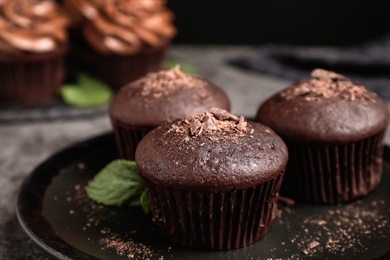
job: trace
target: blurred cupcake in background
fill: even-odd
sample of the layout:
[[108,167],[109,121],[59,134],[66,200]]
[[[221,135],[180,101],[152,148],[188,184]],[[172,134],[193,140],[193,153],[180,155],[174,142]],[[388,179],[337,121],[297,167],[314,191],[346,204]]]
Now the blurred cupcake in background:
[[75,38],[81,37],[83,42],[74,47],[81,49],[83,45],[85,49],[80,52],[75,50],[76,59],[86,59],[91,68],[104,80],[116,89],[149,73],[161,69],[166,53],[172,38],[176,35],[176,30],[172,23],[173,15],[165,6],[165,1],[157,0],[130,0],[126,1],[112,0],[105,1],[101,0],[64,0],[64,8],[72,21]]
[[27,1],[25,0],[0,0],[0,77],[1,81],[0,88],[0,99],[15,102],[33,102],[48,99],[55,95],[58,92],[63,80],[65,69],[63,61],[67,48],[67,28],[68,20],[59,7],[55,2],[46,0]]

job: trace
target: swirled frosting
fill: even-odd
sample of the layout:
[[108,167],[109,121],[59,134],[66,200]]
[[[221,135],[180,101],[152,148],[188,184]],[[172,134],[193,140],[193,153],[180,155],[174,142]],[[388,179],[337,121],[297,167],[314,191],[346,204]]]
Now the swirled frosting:
[[48,52],[56,49],[62,44],[67,43],[67,33],[66,29],[68,22],[67,18],[61,11],[59,7],[54,1],[46,0],[0,0],[0,52],[14,55],[21,54],[25,52],[38,53]]
[[146,45],[154,47],[162,45],[173,37],[176,32],[175,28],[172,23],[173,15],[165,6],[165,1],[161,0],[67,0],[65,4],[73,22],[81,22],[83,29],[83,33],[87,41],[97,52],[107,55],[111,54],[122,55],[127,55],[137,53],[141,47]]

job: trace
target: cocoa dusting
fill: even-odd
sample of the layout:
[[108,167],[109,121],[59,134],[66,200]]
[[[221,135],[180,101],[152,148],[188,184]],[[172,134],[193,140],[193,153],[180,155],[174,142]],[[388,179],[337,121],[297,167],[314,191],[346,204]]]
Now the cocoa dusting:
[[[138,230],[130,230],[119,235],[113,232],[108,228],[106,228],[104,223],[109,222],[115,218],[116,212],[102,205],[97,204],[89,199],[85,191],[87,184],[75,184],[72,190],[67,191],[67,196],[66,201],[79,204],[81,206],[82,212],[78,212],[71,207],[68,212],[70,218],[83,218],[85,222],[82,228],[84,232],[90,229],[96,229],[100,230],[101,238],[97,241],[102,250],[113,250],[118,255],[128,259],[163,259],[163,256],[153,251],[149,246],[139,242],[135,242],[132,238],[138,233]],[[106,211],[111,211],[108,215]],[[90,242],[90,238],[85,238]]]
[[317,101],[321,99],[340,98],[352,101],[357,100],[369,100],[374,101],[375,93],[369,92],[366,90],[364,86],[359,83],[353,82],[348,78],[333,72],[320,69],[316,69],[312,71],[310,79],[302,81],[292,87],[287,89],[281,93],[281,97],[288,101],[299,97],[307,101]]
[[[84,226],[83,225],[83,230],[87,230],[89,228],[98,226],[101,221],[101,216],[100,212],[105,208],[103,205],[97,204],[91,201],[88,197],[85,191],[87,186],[87,184],[82,185],[77,183],[74,187],[73,195],[72,197],[68,196],[66,201],[70,202],[73,201],[80,205],[82,205],[85,210],[83,213],[85,214],[86,222]],[[69,215],[74,215],[78,216],[77,212],[73,210],[69,211]]]
[[[149,259],[153,258],[154,259],[157,257],[153,251],[150,247],[141,243],[137,243],[129,239],[122,239],[119,235],[112,233],[110,229],[101,230],[102,237],[99,242],[102,245],[103,249],[114,249],[119,256],[123,256],[129,259]],[[163,259],[163,256],[159,256],[159,259]]]
[[132,86],[135,88],[142,88],[140,95],[144,97],[144,101],[146,102],[150,99],[157,99],[168,96],[175,92],[179,90],[186,89],[197,89],[196,94],[200,99],[206,99],[211,97],[205,87],[208,83],[208,82],[196,77],[188,75],[182,72],[179,65],[178,65],[173,68],[169,70],[162,71],[150,73],[145,77],[133,83]]
[[248,134],[250,138],[253,138],[254,128],[250,127],[242,116],[239,118],[231,114],[224,110],[217,108],[211,108],[209,111],[192,116],[187,117],[180,121],[175,122],[170,128],[167,133],[173,133],[184,136],[184,141],[186,142],[201,136],[205,136],[212,141],[229,140],[233,142],[237,142],[241,138]]
[[[380,206],[384,204],[383,200],[371,201],[371,208],[361,208],[362,201],[357,201],[347,205],[340,205],[328,211],[324,214],[316,214],[305,217],[301,219],[301,231],[296,234],[288,243],[295,245],[302,254],[312,256],[316,253],[329,253],[340,256],[344,253],[349,256],[365,252],[368,250],[367,246],[362,242],[361,238],[370,238],[370,236],[380,237],[386,240],[390,235],[389,223],[388,216],[381,215],[378,211]],[[290,207],[282,207],[283,212],[296,214]],[[291,223],[284,223],[288,228]],[[375,230],[375,235],[371,233]],[[279,223],[283,223],[281,219]]]
[[86,169],[86,165],[83,163],[81,162],[77,164],[77,166],[80,172],[84,171]]

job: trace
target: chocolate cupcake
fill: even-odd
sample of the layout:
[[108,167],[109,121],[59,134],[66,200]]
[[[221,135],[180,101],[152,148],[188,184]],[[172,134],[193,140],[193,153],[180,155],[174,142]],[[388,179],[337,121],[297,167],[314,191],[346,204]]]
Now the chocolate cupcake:
[[276,94],[264,102],[260,107],[255,120],[272,128],[287,144],[290,156],[281,193],[297,200],[308,202],[330,204],[345,202],[364,196],[374,189],[380,181],[382,172],[382,159],[384,137],[389,120],[389,114],[387,104],[374,93],[366,89],[360,84],[338,74],[320,69],[316,69],[312,73],[310,79],[304,80]]
[[245,121],[243,117],[238,118],[221,109],[213,108],[206,112],[167,123],[153,130],[144,137],[137,148],[135,161],[139,172],[143,179],[150,202],[153,217],[160,231],[168,238],[180,244],[191,247],[215,250],[228,250],[247,246],[257,241],[267,233],[275,215],[279,191],[288,157],[287,149],[284,143],[270,128],[258,123]]
[[67,48],[67,34],[66,29],[67,23],[67,19],[61,12],[58,6],[52,1],[33,1],[11,0],[4,0],[0,2],[0,77],[1,81],[0,88],[0,99],[9,101],[26,102],[38,101],[48,99],[53,96],[58,92],[64,77],[64,58]]
[[[83,53],[77,52],[73,52],[80,57],[85,57],[90,66],[94,69],[99,76],[113,87],[118,88],[143,76],[149,72],[160,70],[162,66],[166,53],[172,39],[176,32],[176,30],[172,23],[173,15],[165,6],[165,2],[160,0],[145,1],[141,0],[117,1],[119,0],[101,1],[75,0],[65,0],[64,3],[65,8],[72,19],[72,24],[81,31],[84,38],[84,45]],[[77,33],[74,32],[75,38],[77,38]],[[83,45],[81,41],[77,45]]]
[[138,143],[145,134],[157,126],[165,122],[181,118],[185,116],[196,114],[214,107],[222,108],[226,110],[230,110],[230,102],[228,97],[222,89],[205,79],[195,76],[191,76],[182,72],[178,66],[173,69],[150,73],[144,77],[123,87],[116,95],[111,102],[109,109],[109,113],[115,135],[120,157],[133,160],[136,147]]

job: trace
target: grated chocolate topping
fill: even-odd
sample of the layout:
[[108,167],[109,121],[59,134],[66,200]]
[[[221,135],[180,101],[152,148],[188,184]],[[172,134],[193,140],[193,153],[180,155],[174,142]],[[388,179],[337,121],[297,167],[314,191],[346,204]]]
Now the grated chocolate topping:
[[199,78],[192,76],[186,74],[182,72],[179,65],[178,65],[173,68],[169,70],[163,70],[158,72],[154,72],[150,73],[145,77],[133,83],[133,87],[138,88],[142,88],[140,95],[144,97],[146,100],[150,98],[154,99],[158,99],[165,96],[166,97],[179,90],[186,89],[197,89],[197,94],[199,98],[204,99],[210,98],[210,94],[208,92],[205,87],[209,84],[208,82]]
[[105,228],[100,231],[102,237],[99,241],[100,245],[101,245],[103,250],[110,249],[114,249],[118,255],[126,259],[163,259],[163,256],[157,254],[152,250],[150,245],[148,245],[138,242],[133,241],[131,238],[124,238],[117,234],[112,232],[110,228]]
[[[282,206],[282,215],[287,214],[288,217],[279,218],[279,222],[284,224],[286,228],[286,232],[291,232],[290,226],[294,222],[290,220],[297,216],[300,221],[299,229],[294,231],[294,235],[291,240],[287,239],[282,241],[282,245],[293,249],[293,252],[300,252],[300,254],[292,255],[292,259],[302,259],[302,254],[312,257],[333,254],[339,259],[346,258],[352,259],[356,256],[370,252],[370,249],[367,245],[367,239],[376,238],[385,240],[389,238],[390,234],[389,224],[386,203],[384,200],[373,200],[369,203],[358,200],[347,204],[341,204],[333,206],[325,211],[307,216],[300,213],[296,208],[289,206]],[[281,247],[277,250],[283,250]],[[382,211],[386,208],[386,212]]]
[[292,87],[287,89],[281,93],[281,97],[287,100],[298,98],[302,98],[308,101],[316,101],[322,99],[339,98],[352,101],[357,100],[369,100],[374,101],[375,94],[368,91],[364,86],[359,83],[353,82],[348,78],[342,75],[329,71],[321,69],[316,69],[312,71],[310,79],[302,81]]
[[241,138],[247,135],[252,138],[253,138],[254,129],[245,121],[244,117],[237,117],[222,109],[216,108],[211,108],[210,110],[203,113],[187,117],[182,120],[178,121],[171,125],[171,126],[167,133],[173,133],[185,136],[183,141],[187,142],[191,139],[195,139],[202,136],[207,136],[211,141],[229,140],[233,142],[237,142]]

